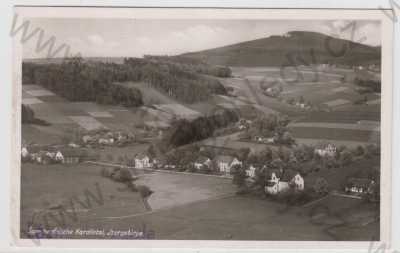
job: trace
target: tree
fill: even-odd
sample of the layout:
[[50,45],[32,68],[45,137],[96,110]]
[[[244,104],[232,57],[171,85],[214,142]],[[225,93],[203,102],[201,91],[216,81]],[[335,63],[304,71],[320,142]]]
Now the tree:
[[233,174],[233,183],[238,186],[240,187],[244,185],[246,177],[246,172],[242,165],[235,164],[231,169],[231,174]]
[[354,151],[354,155],[357,156],[363,156],[365,152],[363,147],[360,145],[358,145]]
[[329,191],[329,187],[328,183],[325,178],[321,177],[318,177],[315,182],[313,187],[314,191],[318,194],[327,194]]

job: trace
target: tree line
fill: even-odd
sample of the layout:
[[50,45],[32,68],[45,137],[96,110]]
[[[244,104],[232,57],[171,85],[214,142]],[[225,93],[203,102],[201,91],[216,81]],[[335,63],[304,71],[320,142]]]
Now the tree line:
[[234,110],[224,109],[223,110],[212,115],[199,117],[192,121],[185,119],[180,119],[174,122],[169,132],[164,139],[164,143],[169,146],[176,147],[211,137],[216,129],[228,126],[230,124],[239,120],[238,114]]
[[210,66],[203,63],[188,63],[177,58],[163,57],[147,57],[143,58],[125,58],[122,64],[85,60],[78,58],[69,59],[59,64],[45,64],[23,63],[22,70],[22,80],[24,85],[32,83],[39,84],[72,101],[93,101],[105,104],[120,104],[126,106],[139,106],[143,104],[141,91],[133,87],[125,87],[113,84],[117,82],[145,82],[159,91],[184,103],[193,103],[208,99],[211,94],[226,94],[225,88],[215,76],[222,76],[227,77],[231,75],[230,69],[225,67]]

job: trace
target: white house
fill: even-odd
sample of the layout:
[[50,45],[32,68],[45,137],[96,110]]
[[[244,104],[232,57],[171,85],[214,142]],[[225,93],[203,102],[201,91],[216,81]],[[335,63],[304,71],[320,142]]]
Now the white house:
[[23,147],[21,151],[21,154],[22,158],[27,158],[29,155],[29,153],[26,147]]
[[294,187],[295,190],[299,191],[303,191],[304,189],[304,178],[298,173],[292,178],[291,182]]
[[88,135],[84,135],[82,138],[82,141],[86,144],[94,140],[93,139],[92,137]]
[[267,181],[265,188],[265,192],[268,194],[275,195],[286,191],[293,187],[295,191],[303,191],[304,189],[304,180],[302,176],[298,173],[290,170],[285,170],[282,174],[276,171],[276,172],[271,172],[270,177]]
[[63,154],[59,151],[57,151],[56,155],[55,153],[55,157],[54,159],[58,162],[64,163],[64,158]]
[[147,155],[139,154],[140,155],[136,155],[134,161],[135,159],[135,168],[144,169],[142,168],[147,168],[151,167],[150,159]]
[[329,144],[324,147],[318,148],[316,148],[314,152],[319,155],[323,157],[329,156],[331,157],[335,156],[336,152],[336,148],[333,144]]
[[235,157],[224,155],[220,155],[215,158],[215,160],[218,170],[221,172],[228,174],[231,172],[231,168],[236,165],[242,165],[242,162],[240,161]]
[[246,171],[246,175],[251,178],[254,178],[256,173],[257,168],[252,165],[250,165],[248,169]]
[[194,163],[194,167],[198,170],[199,170],[204,166],[210,166],[211,162],[210,158],[204,156],[200,156]]
[[267,181],[265,188],[265,192],[272,195],[275,195],[282,192],[289,190],[289,183],[284,181],[281,181],[276,172],[272,172],[271,175],[270,179],[268,180]]
[[114,139],[112,138],[101,138],[98,140],[99,144],[109,145],[114,143]]

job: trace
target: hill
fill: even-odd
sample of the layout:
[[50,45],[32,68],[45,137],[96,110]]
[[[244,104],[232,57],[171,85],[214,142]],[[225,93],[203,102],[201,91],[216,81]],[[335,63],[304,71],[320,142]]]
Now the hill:
[[336,38],[320,33],[304,31],[293,31],[281,36],[272,36],[264,38],[240,43],[222,47],[196,52],[182,54],[182,56],[198,59],[214,65],[241,66],[255,67],[256,66],[285,66],[319,64],[327,63],[343,65],[363,65],[373,63],[379,63],[381,56],[381,47],[374,47],[342,39]]

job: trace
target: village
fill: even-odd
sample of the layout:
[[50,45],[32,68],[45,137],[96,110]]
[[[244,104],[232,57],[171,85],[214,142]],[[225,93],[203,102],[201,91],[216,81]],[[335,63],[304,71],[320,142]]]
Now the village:
[[[172,151],[162,156],[157,156],[153,150],[154,146],[150,146],[147,152],[138,153],[120,158],[116,164],[108,160],[109,165],[135,170],[162,171],[172,171],[176,173],[208,174],[213,176],[230,178],[239,188],[238,193],[260,192],[260,188],[264,195],[294,195],[307,192],[309,200],[321,197],[332,191],[339,192],[359,197],[374,196],[369,199],[377,199],[378,180],[373,175],[364,173],[361,177],[348,175],[339,187],[330,186],[327,179],[321,176],[317,178],[313,175],[324,167],[332,170],[351,165],[353,161],[358,160],[362,157],[376,155],[377,147],[371,146],[364,148],[360,146],[354,150],[349,150],[344,147],[339,148],[328,142],[312,147],[292,145],[287,147],[278,145],[277,137],[266,137],[255,135],[249,141],[265,144],[266,149],[258,153],[245,148],[231,152],[212,149],[206,146],[192,145]],[[83,135],[79,144],[71,143],[64,145],[52,145],[48,146],[32,145],[23,146],[21,150],[21,162],[26,163],[32,163],[45,165],[52,164],[58,164],[71,165],[88,162],[95,163],[100,159],[93,150],[102,146],[110,146],[133,145],[134,136],[126,133],[102,130]],[[239,133],[250,129],[253,122],[246,120],[240,120],[236,125]]]

